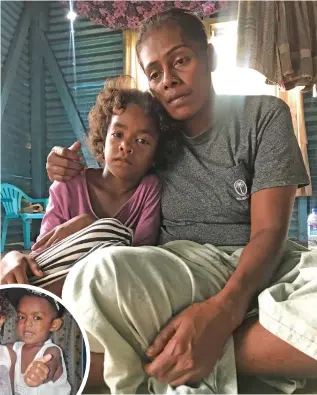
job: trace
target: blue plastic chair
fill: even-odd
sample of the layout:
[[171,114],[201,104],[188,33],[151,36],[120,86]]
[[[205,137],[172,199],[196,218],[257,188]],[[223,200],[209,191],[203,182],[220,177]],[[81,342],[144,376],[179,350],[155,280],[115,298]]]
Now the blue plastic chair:
[[24,249],[30,249],[31,243],[31,233],[30,220],[35,219],[42,219],[45,213],[21,213],[21,204],[22,198],[32,203],[41,203],[44,207],[44,211],[48,203],[48,199],[46,198],[34,199],[26,195],[22,190],[15,186],[11,184],[4,183],[0,185],[1,198],[1,202],[3,206],[5,211],[5,215],[3,221],[1,240],[1,252],[3,252],[5,247],[8,225],[9,220],[17,219],[22,221],[23,228],[24,244]]

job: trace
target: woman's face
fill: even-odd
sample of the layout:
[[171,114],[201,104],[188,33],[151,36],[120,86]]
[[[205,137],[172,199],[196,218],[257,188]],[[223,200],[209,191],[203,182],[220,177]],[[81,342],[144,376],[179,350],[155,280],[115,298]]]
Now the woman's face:
[[126,109],[113,116],[108,130],[105,145],[105,171],[109,170],[115,177],[129,180],[139,182],[153,164],[159,138],[158,130],[152,118],[144,113],[144,112],[137,104],[129,104]]
[[61,324],[60,319],[56,319],[56,313],[50,303],[44,298],[33,296],[24,296],[19,303],[17,311],[17,333],[20,339],[27,345],[40,345],[48,339],[50,332],[58,330]]
[[210,64],[207,53],[203,54],[198,43],[187,39],[181,32],[180,28],[172,26],[153,30],[148,38],[141,44],[139,56],[141,65],[149,81],[150,88],[156,97],[174,119],[185,121],[196,117],[199,119],[202,109],[210,102],[211,94],[211,76]]

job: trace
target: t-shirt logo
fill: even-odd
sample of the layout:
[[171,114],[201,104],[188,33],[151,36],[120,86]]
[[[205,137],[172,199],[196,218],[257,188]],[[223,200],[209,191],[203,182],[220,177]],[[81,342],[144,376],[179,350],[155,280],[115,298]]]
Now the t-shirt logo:
[[236,192],[239,196],[237,199],[238,200],[245,200],[249,198],[247,185],[246,184],[244,180],[238,179],[234,184],[234,188]]

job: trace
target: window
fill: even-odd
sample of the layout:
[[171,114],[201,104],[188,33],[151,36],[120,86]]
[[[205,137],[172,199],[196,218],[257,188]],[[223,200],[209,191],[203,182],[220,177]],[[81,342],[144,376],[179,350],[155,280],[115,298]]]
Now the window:
[[231,21],[206,25],[209,29],[210,41],[213,45],[217,54],[217,67],[214,73],[212,73],[213,85],[217,94],[240,95],[264,95],[262,94],[272,95],[276,95],[276,87],[265,83],[266,78],[260,73],[252,69],[242,68],[237,68],[236,63],[237,27],[237,21]]

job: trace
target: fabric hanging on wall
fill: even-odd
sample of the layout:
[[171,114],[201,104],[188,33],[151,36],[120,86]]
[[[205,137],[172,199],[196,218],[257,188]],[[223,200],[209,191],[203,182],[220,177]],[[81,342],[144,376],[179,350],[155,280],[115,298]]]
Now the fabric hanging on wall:
[[277,84],[288,90],[298,86],[305,86],[305,90],[311,90],[317,82],[317,2],[285,1],[272,2],[262,1],[256,2],[250,0],[239,2],[238,17],[237,66],[253,68],[263,74],[272,83]]
[[227,7],[227,1],[218,1],[211,0],[207,1],[76,1],[75,8],[79,14],[86,17],[96,24],[100,24],[108,27],[112,29],[121,29],[121,30],[138,28],[143,20],[148,18],[162,11],[172,8],[182,8],[190,11],[201,17],[211,15],[224,9]]
[[276,12],[276,6],[274,1],[261,1],[257,2],[253,1],[240,1],[238,9],[237,44],[237,67],[243,67],[255,69],[265,76],[268,80],[276,83],[282,79],[280,65],[277,61],[278,57],[276,43],[276,31],[277,27]]
[[[310,172],[308,156],[307,145],[308,144],[305,124],[304,111],[304,105],[303,94],[298,87],[288,92],[282,91],[279,92],[279,96],[290,108],[292,118],[293,126],[302,154],[306,169],[310,178]],[[305,187],[297,189],[296,196],[312,196],[312,186],[311,184]]]
[[282,80],[287,91],[297,86],[305,86],[305,91],[312,89],[313,85],[317,83],[317,3],[314,1],[283,1],[276,2],[278,11],[277,39],[277,43],[282,75]]

